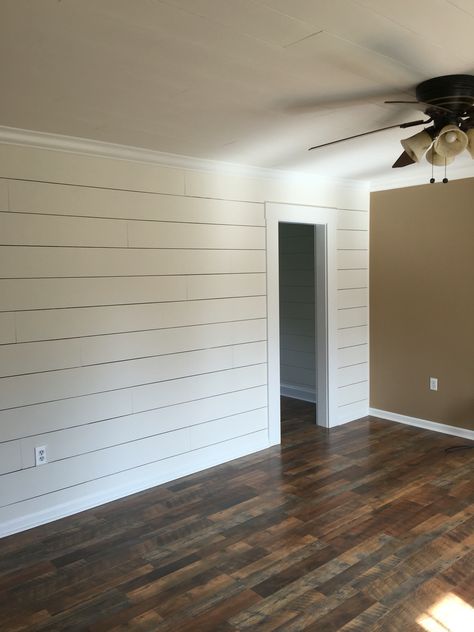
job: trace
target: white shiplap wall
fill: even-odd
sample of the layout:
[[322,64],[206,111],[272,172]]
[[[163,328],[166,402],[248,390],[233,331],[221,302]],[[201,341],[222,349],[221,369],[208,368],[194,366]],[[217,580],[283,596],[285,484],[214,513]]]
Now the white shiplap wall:
[[[351,210],[338,211],[339,229],[340,340],[339,403],[347,419],[356,417],[367,401],[367,189],[327,184],[308,184],[204,173],[56,151],[0,145],[0,535],[16,531],[268,446],[267,392],[265,240],[264,201],[269,200],[342,206]],[[34,468],[34,446],[47,445],[49,464]]]
[[338,350],[338,381],[337,386],[338,418],[341,423],[366,415],[368,408],[369,389],[368,348],[369,301],[368,274],[369,252],[369,212],[338,210],[337,251],[337,280],[338,314],[337,318],[338,332],[337,346]]

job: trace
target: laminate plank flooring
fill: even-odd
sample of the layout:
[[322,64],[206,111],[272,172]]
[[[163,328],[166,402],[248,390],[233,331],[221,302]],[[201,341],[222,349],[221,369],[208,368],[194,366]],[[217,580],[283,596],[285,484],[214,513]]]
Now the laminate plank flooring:
[[[444,449],[463,440],[370,417],[328,431],[314,426],[314,406],[293,400],[282,399],[283,443],[278,446],[0,541],[0,631],[125,630],[168,632],[302,631],[387,632],[471,630],[474,577],[474,511],[473,450],[445,454]],[[454,627],[454,616],[460,617],[462,628]]]

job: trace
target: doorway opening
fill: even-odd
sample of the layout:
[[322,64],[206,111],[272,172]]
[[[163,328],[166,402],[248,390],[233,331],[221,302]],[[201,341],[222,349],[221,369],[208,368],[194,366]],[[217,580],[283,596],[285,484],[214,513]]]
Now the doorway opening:
[[288,399],[283,402],[301,406],[306,418],[320,426],[328,428],[335,425],[336,353],[336,234],[335,213],[330,209],[270,203],[266,205],[267,233],[268,378],[269,438],[271,445],[281,441],[281,395]]
[[[326,386],[324,377],[327,373],[325,316],[326,312],[325,263],[325,249],[326,239],[324,226],[301,223],[279,222],[278,228],[279,274],[280,374],[281,416],[282,422],[315,423],[327,427],[325,404],[325,396]],[[321,375],[318,381],[318,368]]]

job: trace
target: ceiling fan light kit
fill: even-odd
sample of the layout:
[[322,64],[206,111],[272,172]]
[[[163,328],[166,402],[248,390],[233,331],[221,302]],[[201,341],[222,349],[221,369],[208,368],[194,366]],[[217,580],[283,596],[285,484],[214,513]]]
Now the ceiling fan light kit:
[[468,135],[456,125],[446,125],[439,133],[434,143],[434,148],[437,153],[444,157],[455,157],[467,148],[468,142]]
[[401,143],[405,151],[414,162],[419,162],[424,155],[433,143],[432,136],[426,131],[424,130],[406,139],[401,140]]
[[467,149],[473,159],[474,159],[474,127],[473,127],[469,129],[468,128],[467,134],[468,140],[468,144]]
[[435,166],[443,166],[451,164],[454,160],[454,156],[449,157],[440,155],[435,149],[433,145],[426,154],[426,158],[429,163]]
[[[425,154],[428,163],[438,166],[445,166],[452,163],[456,156],[467,150],[474,160],[474,75],[460,75],[448,75],[426,80],[416,87],[416,101],[388,101],[384,103],[411,103],[418,104],[428,118],[427,120],[415,121],[374,130],[343,139],[311,147],[313,149],[397,127],[404,128],[419,125],[428,125],[424,130],[406,139],[400,140],[404,151],[391,167],[400,168],[419,162]],[[432,173],[431,183],[435,181]],[[445,173],[444,182],[448,181]]]

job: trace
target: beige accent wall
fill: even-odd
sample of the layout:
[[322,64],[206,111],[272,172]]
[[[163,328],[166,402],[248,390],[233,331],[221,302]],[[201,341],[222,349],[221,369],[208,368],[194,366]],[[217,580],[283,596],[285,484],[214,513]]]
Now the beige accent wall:
[[[373,193],[371,197],[370,246],[370,309],[371,407],[383,410],[474,430],[474,178]],[[438,377],[439,387],[437,392],[429,390],[429,376]]]

